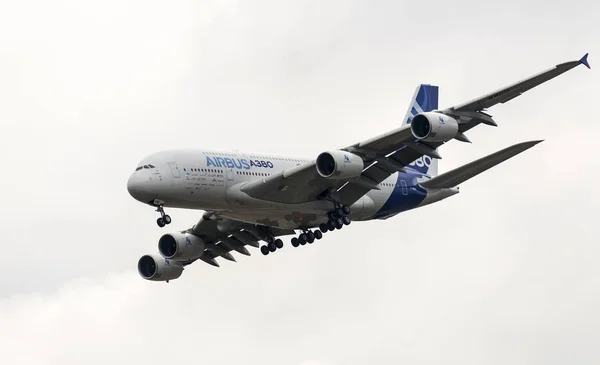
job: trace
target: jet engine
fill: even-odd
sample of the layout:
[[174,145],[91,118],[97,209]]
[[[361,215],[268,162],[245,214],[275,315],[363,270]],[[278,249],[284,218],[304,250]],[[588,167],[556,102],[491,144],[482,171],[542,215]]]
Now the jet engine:
[[205,244],[201,238],[197,236],[185,233],[171,233],[163,235],[159,240],[158,247],[160,253],[164,258],[183,261],[196,258],[202,255],[205,248]]
[[182,265],[175,261],[171,261],[162,257],[158,254],[153,254],[149,255],[145,255],[140,258],[138,262],[138,272],[144,279],[154,281],[165,281],[177,279],[181,276],[183,269]]
[[445,142],[451,140],[458,134],[459,130],[458,122],[453,118],[446,115],[434,112],[426,112],[417,114],[412,120],[411,127],[412,134],[418,139],[433,142]]
[[318,173],[324,178],[337,179],[344,179],[356,177],[360,175],[364,168],[364,163],[361,157],[348,152],[337,150],[324,152],[316,158],[316,168]]

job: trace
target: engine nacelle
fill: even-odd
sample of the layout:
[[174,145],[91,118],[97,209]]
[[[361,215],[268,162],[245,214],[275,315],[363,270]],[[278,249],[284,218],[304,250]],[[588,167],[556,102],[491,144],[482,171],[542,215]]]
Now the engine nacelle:
[[140,258],[138,262],[138,272],[144,279],[154,281],[165,281],[177,279],[181,276],[183,270],[183,266],[177,262],[165,258],[158,254],[152,254],[150,255],[145,255]]
[[446,115],[434,112],[426,112],[417,114],[412,120],[411,125],[412,134],[418,139],[433,142],[445,142],[451,140],[458,134],[459,128],[458,122],[453,118]]
[[203,240],[197,236],[185,233],[171,233],[163,235],[159,240],[158,247],[160,253],[164,258],[182,261],[197,258],[203,254],[205,247]]
[[316,158],[316,168],[318,173],[324,178],[339,179],[344,179],[356,177],[360,175],[364,168],[364,163],[361,157],[345,151],[334,150],[334,151],[323,152]]

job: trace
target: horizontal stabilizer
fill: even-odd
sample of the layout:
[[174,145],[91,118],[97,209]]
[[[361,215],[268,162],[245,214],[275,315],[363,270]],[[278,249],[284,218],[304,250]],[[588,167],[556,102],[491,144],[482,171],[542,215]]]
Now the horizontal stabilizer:
[[479,159],[426,181],[419,183],[425,188],[432,189],[452,188],[469,179],[489,169],[494,166],[511,158],[523,152],[541,142],[542,140],[523,142],[509,147]]

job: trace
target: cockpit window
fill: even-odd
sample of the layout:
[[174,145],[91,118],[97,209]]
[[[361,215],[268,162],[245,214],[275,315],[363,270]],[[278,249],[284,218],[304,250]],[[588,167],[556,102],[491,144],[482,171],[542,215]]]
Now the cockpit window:
[[154,169],[155,167],[155,166],[151,164],[147,164],[145,165],[139,166],[134,170],[137,171],[138,171],[142,169]]

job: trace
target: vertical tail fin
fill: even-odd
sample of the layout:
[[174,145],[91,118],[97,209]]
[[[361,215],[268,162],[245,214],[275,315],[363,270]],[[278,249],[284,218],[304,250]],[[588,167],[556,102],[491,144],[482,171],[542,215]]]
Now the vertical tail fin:
[[439,87],[425,84],[420,84],[416,89],[404,119],[403,125],[411,123],[413,117],[417,114],[423,112],[427,112],[432,111],[438,109],[438,95]]
[[[410,124],[414,116],[419,113],[432,111],[438,109],[438,97],[439,87],[437,86],[425,84],[420,84],[416,89],[403,121],[402,125]],[[429,156],[423,156],[410,164],[409,167],[415,170],[435,177],[438,173],[438,160],[430,158]]]

